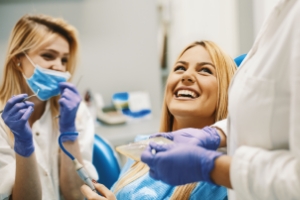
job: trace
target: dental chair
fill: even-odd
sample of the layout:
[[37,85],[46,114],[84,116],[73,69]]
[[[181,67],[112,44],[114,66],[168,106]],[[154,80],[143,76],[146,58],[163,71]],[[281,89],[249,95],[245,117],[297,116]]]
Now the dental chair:
[[238,68],[242,62],[247,55],[248,54],[241,54],[241,55],[235,58],[234,61],[236,64]]
[[119,160],[118,156],[111,146],[102,138],[96,134],[95,133],[94,140],[93,160],[93,164],[98,172],[99,178],[97,182],[102,184],[106,186],[109,190],[110,189],[112,185],[116,182],[118,178],[120,173],[120,169]]

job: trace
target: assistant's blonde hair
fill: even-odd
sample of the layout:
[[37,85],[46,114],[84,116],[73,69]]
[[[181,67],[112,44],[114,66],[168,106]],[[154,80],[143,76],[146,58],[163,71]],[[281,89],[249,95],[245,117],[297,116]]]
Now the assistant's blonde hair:
[[[180,54],[177,60],[189,49],[199,45],[205,48],[209,54],[214,65],[215,65],[217,78],[218,90],[218,100],[216,108],[215,117],[215,122],[226,118],[228,112],[227,108],[228,102],[228,88],[231,80],[236,70],[236,65],[231,57],[221,50],[214,42],[210,41],[201,41],[199,42],[195,42],[187,46]],[[149,167],[145,164],[141,162],[135,162],[131,168],[124,175],[117,183],[114,192],[116,193],[122,188],[140,177],[145,174],[149,171]],[[166,100],[164,99],[161,119],[160,132],[167,132],[172,131],[174,116],[170,112],[167,106]],[[191,193],[195,187],[197,183],[188,184],[176,187],[171,199],[189,199]]]
[[[78,41],[76,29],[60,18],[55,18],[45,15],[25,15],[19,19],[19,20],[14,27],[10,36],[7,53],[6,54],[2,78],[2,82],[0,86],[0,110],[2,110],[9,99],[14,95],[21,94],[22,87],[27,84],[23,76],[20,68],[17,64],[17,58],[23,55],[30,50],[38,49],[40,47],[53,39],[57,34],[65,38],[69,44],[69,57],[66,69],[73,75],[76,67],[78,48]],[[54,97],[50,99],[50,105],[51,113],[53,117],[58,115],[59,111],[58,97]],[[6,126],[2,124],[9,134],[9,136],[13,141],[13,135]],[[57,122],[53,121],[53,125],[56,129],[58,127]]]

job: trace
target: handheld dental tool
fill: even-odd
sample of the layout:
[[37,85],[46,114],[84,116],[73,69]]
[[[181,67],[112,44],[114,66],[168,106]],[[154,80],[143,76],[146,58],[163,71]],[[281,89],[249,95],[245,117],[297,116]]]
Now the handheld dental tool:
[[92,180],[89,176],[87,172],[80,162],[69,152],[65,149],[62,143],[62,137],[67,136],[74,135],[78,135],[78,133],[62,133],[59,137],[58,139],[59,145],[63,152],[72,160],[78,175],[84,182],[86,184],[95,192],[97,193],[97,192],[93,184]]
[[[21,102],[25,102],[26,101],[30,98],[38,95],[39,91],[38,89],[37,93],[27,97],[22,100]],[[1,114],[4,110],[1,110],[0,113]]]
[[28,100],[28,99],[32,97],[37,96],[40,90],[38,89],[37,93],[27,97],[22,100],[22,102],[24,102]]

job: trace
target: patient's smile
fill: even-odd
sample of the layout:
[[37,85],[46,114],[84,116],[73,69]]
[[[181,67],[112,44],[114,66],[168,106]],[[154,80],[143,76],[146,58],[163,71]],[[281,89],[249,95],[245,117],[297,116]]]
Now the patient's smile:
[[199,97],[199,94],[197,92],[187,89],[180,89],[176,91],[175,94],[174,94],[177,99],[194,99]]

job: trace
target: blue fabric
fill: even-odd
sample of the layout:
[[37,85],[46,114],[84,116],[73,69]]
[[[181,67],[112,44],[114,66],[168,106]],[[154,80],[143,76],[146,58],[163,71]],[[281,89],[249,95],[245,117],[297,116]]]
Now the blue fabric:
[[25,79],[28,85],[31,89],[37,96],[40,100],[44,101],[49,99],[54,96],[56,96],[60,94],[59,83],[62,82],[66,82],[69,76],[68,73],[64,72],[56,72],[54,73],[58,75],[49,74],[51,73],[46,73],[46,71],[51,71],[49,70],[43,69],[39,66],[35,66],[35,69],[33,75],[29,78]]
[[[174,192],[176,187],[167,184],[153,179],[149,176],[149,172],[143,176],[139,178],[127,185],[119,191],[116,195],[116,199],[133,199],[154,200],[152,199],[159,200],[165,200],[170,198]],[[227,189],[223,187],[217,186],[209,183],[203,182],[199,182],[192,192],[190,198],[192,200],[223,200],[227,199]],[[134,162],[132,159],[128,159],[128,160],[121,172],[120,178],[126,172],[127,172]],[[136,141],[143,140],[149,138],[149,136],[141,135],[142,136],[137,136]],[[114,185],[111,190],[114,191]]]
[[234,59],[235,62],[238,67],[239,67],[242,62],[247,55],[248,54],[243,54],[239,56]]
[[[154,200],[152,199],[159,200],[163,200],[170,199],[176,188],[176,187],[164,183],[160,181],[155,180],[150,177],[148,173],[147,174],[139,178],[131,183],[127,185],[119,191],[116,195],[116,199],[133,199]],[[227,198],[227,189],[223,187],[218,186],[205,182],[199,182],[192,192],[190,198],[192,200],[223,200]]]

